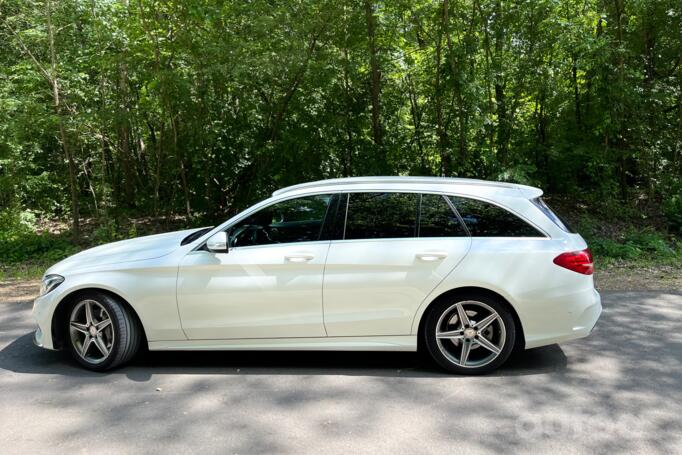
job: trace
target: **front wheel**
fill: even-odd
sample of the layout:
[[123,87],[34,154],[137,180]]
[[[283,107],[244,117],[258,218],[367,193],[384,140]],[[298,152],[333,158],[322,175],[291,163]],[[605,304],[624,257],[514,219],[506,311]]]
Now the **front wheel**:
[[104,371],[120,365],[130,360],[139,349],[141,338],[141,331],[136,320],[129,309],[121,302],[110,295],[98,292],[92,292],[81,295],[72,303],[68,312],[68,326],[65,332],[69,334],[69,350],[76,361],[86,368],[95,371]]
[[454,298],[440,300],[428,313],[424,328],[425,343],[432,358],[443,368],[452,372],[471,375],[487,373],[496,369],[508,359],[514,347],[516,336],[516,329],[512,315],[505,304],[484,294],[472,293]]

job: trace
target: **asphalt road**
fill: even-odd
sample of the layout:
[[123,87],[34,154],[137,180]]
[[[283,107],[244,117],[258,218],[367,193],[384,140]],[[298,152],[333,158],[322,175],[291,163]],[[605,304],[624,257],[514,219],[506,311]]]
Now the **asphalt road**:
[[164,453],[182,451],[192,453],[499,453],[522,452],[583,453],[587,452],[682,453],[682,294],[654,292],[603,293],[604,315],[590,338],[528,351],[492,376],[462,377],[446,375],[411,353],[149,353],[131,366],[102,375],[81,370],[61,354],[39,350],[31,344],[30,302],[0,302],[0,452],[4,454],[33,452]]

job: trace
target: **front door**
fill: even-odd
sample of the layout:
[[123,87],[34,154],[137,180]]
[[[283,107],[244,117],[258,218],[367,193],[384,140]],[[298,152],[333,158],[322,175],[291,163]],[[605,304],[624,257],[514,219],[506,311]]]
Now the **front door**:
[[178,307],[184,330],[189,339],[223,339],[309,337],[325,337],[322,312],[322,280],[325,262],[330,240],[321,240],[326,213],[332,199],[332,195],[316,195],[285,200],[266,207],[238,222],[228,229],[229,249],[228,253],[215,253],[205,250],[192,251],[182,260],[179,269],[177,288]]

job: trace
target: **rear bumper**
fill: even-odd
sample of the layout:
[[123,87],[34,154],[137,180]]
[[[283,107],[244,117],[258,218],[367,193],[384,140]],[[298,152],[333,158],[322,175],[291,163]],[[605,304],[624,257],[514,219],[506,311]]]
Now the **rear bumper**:
[[537,317],[532,318],[529,325],[523,325],[526,337],[526,349],[587,337],[593,330],[602,312],[601,297],[596,290],[590,288],[589,292],[581,292],[567,296],[552,305],[555,309]]

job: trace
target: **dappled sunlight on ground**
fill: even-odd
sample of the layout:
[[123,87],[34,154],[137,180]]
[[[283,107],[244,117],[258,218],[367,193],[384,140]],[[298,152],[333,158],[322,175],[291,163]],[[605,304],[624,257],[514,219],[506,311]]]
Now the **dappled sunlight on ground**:
[[682,443],[680,395],[682,391],[682,296],[672,293],[604,293],[604,314],[593,334],[587,339],[526,351],[493,375],[478,377],[449,376],[413,353],[284,353],[262,352],[146,353],[129,366],[103,375],[82,370],[62,354],[40,350],[31,344],[30,303],[0,305],[0,383],[2,394],[0,441],[13,452],[54,448],[64,451],[96,446],[106,451],[176,451],[188,446],[197,451],[237,453],[298,453],[305,449],[337,453],[373,448],[379,453],[441,452],[464,451],[472,453],[622,451],[673,453]]

